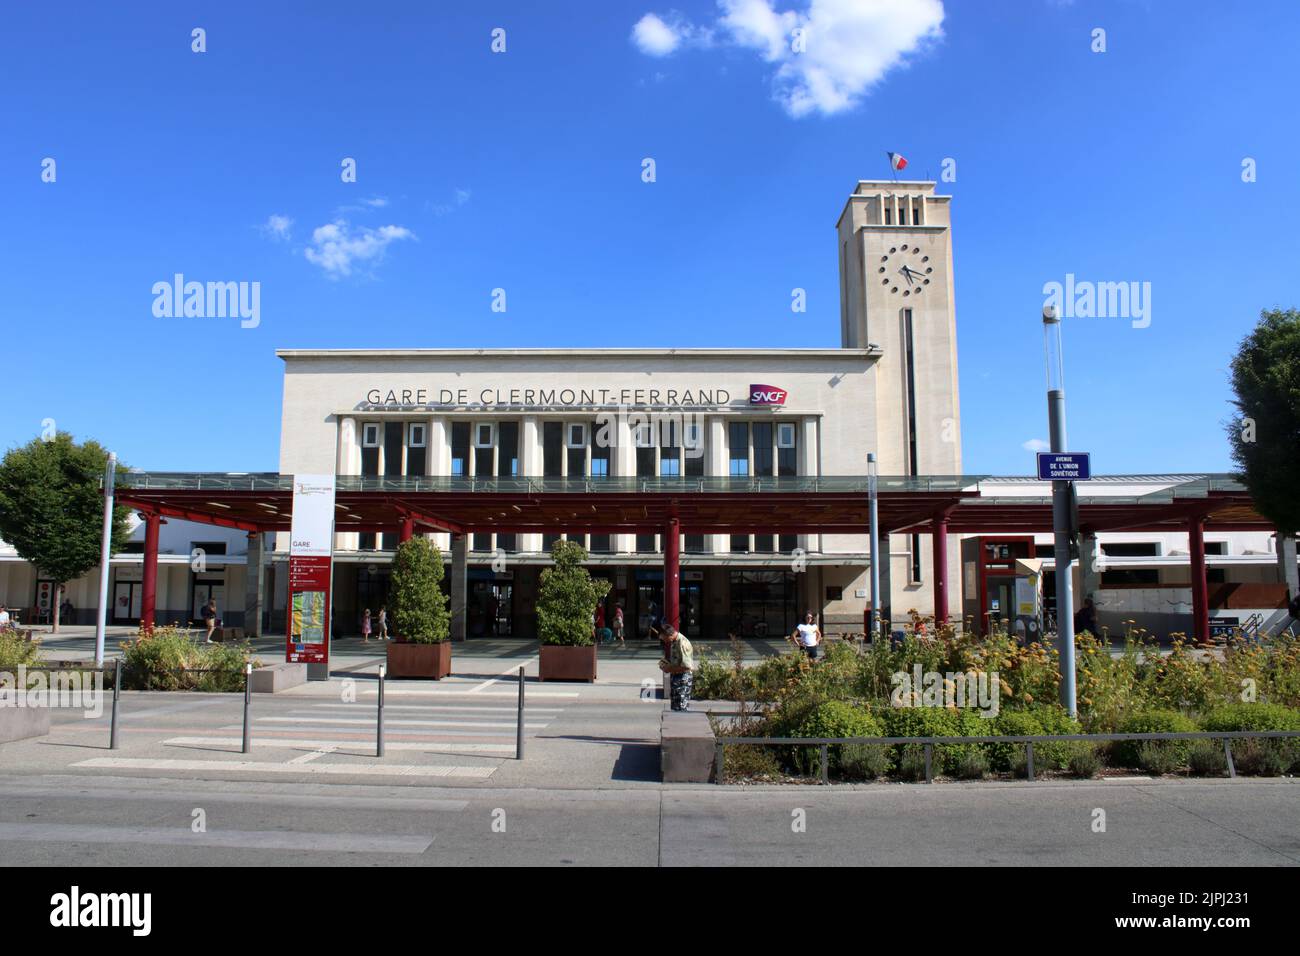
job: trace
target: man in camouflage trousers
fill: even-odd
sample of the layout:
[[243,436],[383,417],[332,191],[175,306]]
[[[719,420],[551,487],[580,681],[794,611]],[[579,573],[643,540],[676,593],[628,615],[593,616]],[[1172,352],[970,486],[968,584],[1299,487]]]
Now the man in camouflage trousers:
[[659,663],[660,670],[670,675],[671,709],[675,711],[688,711],[693,687],[693,675],[696,665],[691,644],[672,624],[665,622],[662,628],[662,638],[666,655]]

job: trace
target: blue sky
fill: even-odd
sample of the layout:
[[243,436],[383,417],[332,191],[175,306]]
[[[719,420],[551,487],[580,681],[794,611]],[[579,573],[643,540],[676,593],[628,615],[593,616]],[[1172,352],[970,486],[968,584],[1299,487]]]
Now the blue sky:
[[[1227,360],[1263,307],[1296,305],[1299,138],[1292,101],[1299,7],[1289,2],[1253,2],[1248,12],[1213,3],[919,1],[879,14],[847,0],[737,0],[495,4],[307,3],[169,3],[8,5],[0,18],[0,306],[7,384],[0,442],[6,448],[39,434],[43,420],[114,447],[129,465],[152,470],[275,470],[278,460],[281,347],[838,346],[840,334],[834,222],[857,179],[887,177],[886,149],[908,156],[910,178],[938,177],[945,157],[956,160],[953,213],[965,471],[1016,475],[1033,469],[1026,442],[1046,436],[1040,314],[1044,282],[1079,279],[1151,282],[1151,325],[1084,317],[1065,322],[1070,445],[1093,452],[1095,472],[1226,470]],[[233,319],[155,318],[151,286],[179,271],[191,279],[261,282],[261,325],[245,330]],[[817,56],[801,61],[768,46],[764,30],[804,24]],[[808,315],[790,313],[793,287],[807,289]],[[357,183],[340,182],[342,158],[357,159]],[[207,53],[191,52],[192,28],[207,30]],[[495,287],[507,289],[508,312],[489,310]],[[641,182],[642,158],[656,159],[657,182]],[[506,29],[506,53],[490,51],[492,29]],[[43,158],[56,159],[57,181],[41,182]],[[1242,182],[1244,158],[1256,160],[1257,182]],[[1106,30],[1106,52],[1092,52],[1094,28]]]

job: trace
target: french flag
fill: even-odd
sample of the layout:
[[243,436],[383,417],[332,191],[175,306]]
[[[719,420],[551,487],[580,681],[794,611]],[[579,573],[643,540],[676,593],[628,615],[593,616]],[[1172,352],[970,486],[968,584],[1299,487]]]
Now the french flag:
[[887,154],[892,169],[896,171],[900,171],[906,168],[908,161],[900,154],[889,152]]

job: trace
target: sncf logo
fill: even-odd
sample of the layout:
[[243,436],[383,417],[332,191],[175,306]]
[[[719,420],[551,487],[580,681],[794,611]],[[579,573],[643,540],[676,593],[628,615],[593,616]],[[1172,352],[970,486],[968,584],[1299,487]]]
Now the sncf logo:
[[788,392],[775,386],[760,384],[750,385],[749,404],[753,405],[774,406],[780,406],[784,405]]

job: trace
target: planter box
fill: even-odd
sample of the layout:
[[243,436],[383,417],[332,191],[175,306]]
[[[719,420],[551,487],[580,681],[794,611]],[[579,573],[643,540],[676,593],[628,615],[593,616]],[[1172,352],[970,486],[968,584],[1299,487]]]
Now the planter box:
[[423,644],[392,642],[387,645],[387,676],[396,678],[409,677],[438,680],[451,674],[451,644],[449,640],[432,644]]
[[278,693],[287,689],[305,684],[307,680],[307,663],[281,662],[254,669],[251,674],[250,689],[252,693]]
[[[47,707],[20,707],[6,706],[0,708],[0,743],[43,736],[50,734],[51,720],[51,710]],[[17,690],[11,690],[11,694],[16,694]]]
[[597,645],[585,646],[542,645],[540,648],[539,680],[572,680],[594,682],[597,675]]

